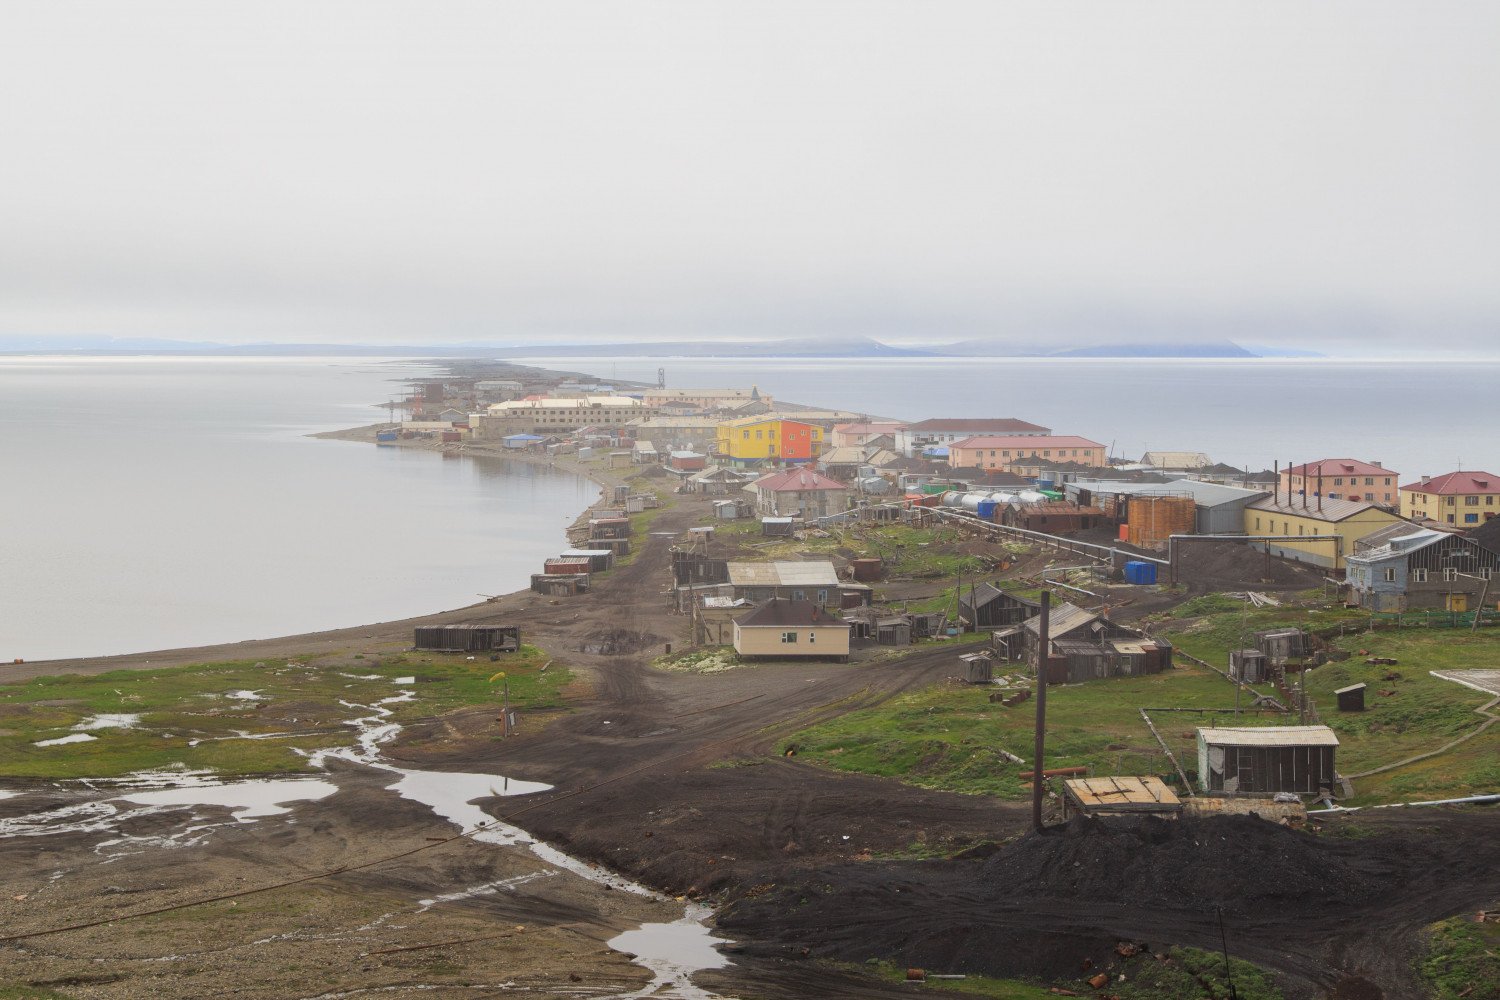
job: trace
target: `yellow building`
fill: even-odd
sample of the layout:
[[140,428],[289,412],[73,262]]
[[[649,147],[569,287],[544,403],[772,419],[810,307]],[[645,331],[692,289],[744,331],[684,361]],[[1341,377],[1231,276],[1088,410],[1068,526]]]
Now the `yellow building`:
[[824,440],[824,429],[817,425],[774,417],[750,416],[724,422],[717,428],[717,451],[720,456],[739,465],[761,461],[786,462],[810,462],[821,453]]
[[850,624],[831,615],[813,601],[773,599],[748,614],[734,621],[733,644],[739,656],[784,659],[834,658],[846,661],[850,651]]
[[1435,477],[1423,476],[1420,481],[1399,487],[1401,514],[1415,521],[1434,521],[1444,526],[1460,529],[1471,529],[1500,514],[1500,477],[1481,471],[1464,472],[1458,471]]
[[1345,557],[1353,553],[1355,542],[1369,534],[1394,524],[1404,523],[1400,517],[1369,502],[1327,498],[1277,495],[1252,502],[1244,508],[1244,532],[1251,536],[1285,536],[1285,540],[1254,544],[1258,548],[1265,544],[1273,555],[1338,571],[1345,569]]

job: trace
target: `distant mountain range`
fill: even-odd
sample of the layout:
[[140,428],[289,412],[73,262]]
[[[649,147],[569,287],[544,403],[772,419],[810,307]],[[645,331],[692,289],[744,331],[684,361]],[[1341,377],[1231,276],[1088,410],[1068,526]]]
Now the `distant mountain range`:
[[975,340],[919,347],[897,347],[864,337],[811,337],[758,341],[698,341],[516,346],[483,342],[401,345],[372,345],[283,343],[228,345],[209,342],[93,337],[65,340],[35,337],[0,337],[0,353],[33,354],[264,356],[381,356],[454,357],[495,356],[509,359],[531,357],[686,357],[719,358],[754,357],[824,358],[929,357],[1172,358],[1324,357],[1316,352],[1242,346],[1227,340],[1181,343],[1103,344],[1059,347],[1055,344]]

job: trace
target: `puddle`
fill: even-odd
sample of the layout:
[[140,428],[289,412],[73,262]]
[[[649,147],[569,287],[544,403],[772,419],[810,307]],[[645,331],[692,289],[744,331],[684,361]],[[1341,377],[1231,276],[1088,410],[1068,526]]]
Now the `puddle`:
[[140,718],[139,714],[119,713],[106,713],[93,716],[79,723],[75,724],[72,728],[77,731],[87,731],[111,728],[131,728],[138,725]]
[[712,914],[707,908],[689,904],[683,917],[670,923],[651,923],[621,934],[605,943],[614,950],[634,954],[636,962],[654,973],[653,981],[643,990],[626,995],[631,998],[671,996],[689,1000],[716,1000],[716,995],[692,985],[691,976],[695,972],[726,967],[732,963],[715,946],[729,941],[714,937],[703,921]]
[[215,805],[228,807],[238,821],[245,822],[256,818],[281,814],[291,811],[282,803],[323,799],[337,791],[337,785],[321,779],[265,779],[216,784],[190,784],[147,791],[134,792],[119,797],[126,801],[142,805],[176,806]]
[[265,700],[265,696],[254,690],[239,690],[226,693],[228,698],[235,700],[248,701]]
[[21,793],[0,789],[0,800],[6,799],[18,796]]
[[45,747],[91,741],[96,740],[95,736],[80,732],[61,737],[35,742],[32,744],[37,747]]

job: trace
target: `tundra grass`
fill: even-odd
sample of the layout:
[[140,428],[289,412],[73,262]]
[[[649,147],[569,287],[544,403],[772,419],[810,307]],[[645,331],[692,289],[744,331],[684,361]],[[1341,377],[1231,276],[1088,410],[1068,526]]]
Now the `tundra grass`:
[[1438,1000],[1500,1000],[1500,924],[1491,922],[1477,923],[1468,914],[1440,922],[1429,928],[1426,953],[1417,964],[1418,973]]
[[[1284,996],[1270,973],[1250,963],[1231,957],[1228,977],[1222,955],[1194,948],[1172,948],[1159,959],[1150,953],[1142,953],[1111,972],[1108,994],[1123,1000],[1217,1000],[1230,995],[1230,977],[1238,1000],[1283,1000]],[[928,979],[922,986],[958,996],[982,997],[991,1000],[1041,1000],[1059,995],[1054,988],[1023,980],[969,974],[958,980]],[[888,962],[868,962],[860,968],[886,982],[905,981],[905,969]],[[1084,973],[1075,981],[1059,981],[1057,987],[1073,991],[1073,995],[1093,995]],[[1123,982],[1115,977],[1123,971]]]
[[[996,751],[1003,749],[1029,762],[1032,753],[1035,701],[1029,699],[1011,708],[989,700],[990,693],[1010,691],[992,686],[945,683],[894,698],[880,706],[851,713],[800,733],[794,741],[803,757],[836,769],[894,777],[927,788],[1016,799],[1030,795],[1019,776],[1031,764],[1017,765]],[[1047,698],[1047,768],[1085,766],[1100,774],[1157,774],[1169,779],[1174,771],[1139,715],[1139,707],[1233,708],[1235,688],[1213,672],[1189,666],[1160,674],[1050,687]],[[1196,767],[1195,728],[1219,714],[1162,713],[1152,718],[1185,768]]]
[[[1482,692],[1431,676],[1431,670],[1500,669],[1500,634],[1491,629],[1472,634],[1464,630],[1412,628],[1371,633],[1356,630],[1358,623],[1340,609],[1260,609],[1251,614],[1233,612],[1204,619],[1180,631],[1165,631],[1164,636],[1188,652],[1218,666],[1226,666],[1230,650],[1246,644],[1250,632],[1283,625],[1332,631],[1331,643],[1351,653],[1349,660],[1326,663],[1307,672],[1306,688],[1317,709],[1319,721],[1333,729],[1340,741],[1336,760],[1341,774],[1357,774],[1436,750],[1482,726],[1485,718],[1474,711],[1492,699]],[[1483,734],[1438,756],[1382,774],[1355,780],[1355,804],[1442,798],[1500,790],[1500,726],[1493,726]],[[1360,682],[1367,683],[1364,712],[1339,712],[1334,691]],[[1396,659],[1395,666],[1366,665],[1365,657]],[[1337,634],[1341,622],[1348,631]]]
[[[494,661],[457,655],[406,654],[352,659],[340,656],[335,663],[302,660],[261,662],[238,661],[149,670],[118,671],[94,676],[60,675],[0,686],[0,777],[39,778],[115,777],[137,771],[177,765],[239,775],[307,770],[305,758],[296,752],[352,745],[355,733],[346,720],[372,714],[373,703],[411,690],[413,699],[387,705],[393,722],[408,722],[472,705],[497,703],[499,686],[488,678],[502,669],[509,679],[511,705],[525,711],[560,707],[560,689],[569,680],[567,669],[554,665],[542,672],[547,656],[530,646]],[[123,713],[140,716],[135,726],[87,730],[94,740],[50,746],[34,744],[69,735],[95,715]],[[411,685],[395,685],[394,680],[412,676]],[[255,698],[234,697],[243,690],[256,694]]]

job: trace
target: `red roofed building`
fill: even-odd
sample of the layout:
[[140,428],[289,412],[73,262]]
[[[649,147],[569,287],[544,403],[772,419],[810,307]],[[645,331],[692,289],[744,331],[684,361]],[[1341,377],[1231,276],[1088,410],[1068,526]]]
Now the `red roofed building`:
[[1022,436],[973,436],[949,444],[948,465],[957,468],[1005,469],[1025,465],[1036,465],[1039,459],[1051,463],[1068,462],[1091,467],[1106,466],[1106,445],[1077,436]]
[[809,469],[796,468],[764,476],[744,488],[756,495],[758,510],[762,515],[777,517],[801,516],[806,519],[820,517],[844,511],[848,508],[848,489],[846,485]]
[[1344,499],[1374,503],[1393,508],[1398,504],[1399,474],[1376,463],[1347,458],[1331,458],[1288,467],[1280,472],[1279,489],[1282,495]]
[[877,422],[843,423],[834,425],[831,432],[831,443],[834,448],[863,446],[873,439],[885,435],[893,436],[906,425],[893,421],[875,421]]
[[950,445],[955,442],[971,436],[1043,436],[1051,434],[1051,429],[1014,418],[934,418],[907,425],[895,431],[896,449],[904,457],[914,457],[927,447],[935,445]]
[[1400,513],[1411,520],[1431,520],[1445,527],[1473,528],[1500,514],[1500,477],[1484,471],[1457,471],[1435,477],[1423,476],[1419,481],[1400,486]]

